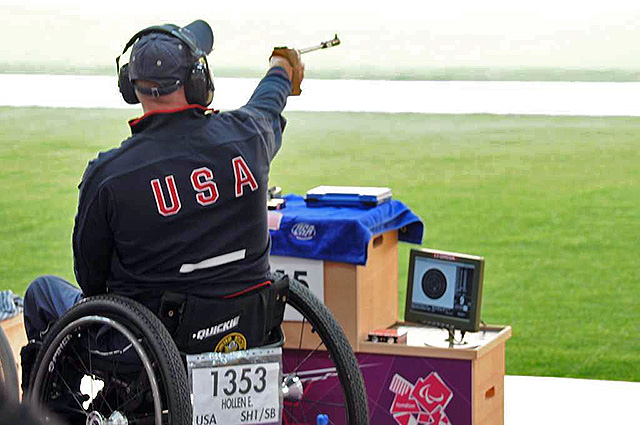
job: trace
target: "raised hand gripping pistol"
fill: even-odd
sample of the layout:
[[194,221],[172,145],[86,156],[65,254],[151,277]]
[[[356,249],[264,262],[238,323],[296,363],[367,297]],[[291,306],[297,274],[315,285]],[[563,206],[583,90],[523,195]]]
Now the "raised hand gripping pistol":
[[[340,40],[336,33],[334,38],[330,40],[322,42],[317,45],[312,46],[305,48],[297,50],[300,55],[318,50],[324,49],[336,46],[340,44]],[[292,58],[289,51],[296,49],[290,49],[285,46],[283,47],[275,47],[272,56],[274,55],[281,56],[287,58],[291,62]],[[296,96],[300,94],[301,90],[299,86],[299,80],[298,84],[294,84],[292,88],[292,95]],[[297,78],[294,74],[294,83]],[[294,73],[296,72],[294,68]]]

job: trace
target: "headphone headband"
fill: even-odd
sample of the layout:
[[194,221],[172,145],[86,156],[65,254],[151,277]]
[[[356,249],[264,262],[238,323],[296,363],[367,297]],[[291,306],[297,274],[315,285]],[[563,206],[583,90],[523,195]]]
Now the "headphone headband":
[[185,29],[173,24],[166,24],[164,25],[158,25],[149,27],[142,30],[137,33],[128,41],[120,55],[116,59],[116,67],[118,74],[120,69],[119,62],[122,55],[137,41],[144,36],[151,33],[164,33],[175,37],[187,45],[191,51],[197,58],[206,57],[206,54],[198,46],[195,40],[194,40],[187,34]]

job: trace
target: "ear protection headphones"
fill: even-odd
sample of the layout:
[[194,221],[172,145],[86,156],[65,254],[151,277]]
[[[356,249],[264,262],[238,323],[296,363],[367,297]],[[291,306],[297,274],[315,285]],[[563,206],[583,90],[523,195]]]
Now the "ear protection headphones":
[[156,97],[173,92],[176,88],[175,86],[152,88],[135,87],[134,83],[129,78],[129,64],[119,65],[120,57],[143,36],[152,33],[163,33],[176,37],[186,45],[197,59],[188,69],[183,81],[186,99],[189,104],[198,104],[206,107],[212,102],[215,89],[211,72],[208,65],[205,52],[199,48],[197,42],[184,29],[172,24],[167,24],[158,26],[151,26],[136,33],[125,46],[122,53],[116,59],[116,68],[118,76],[118,86],[124,100],[129,104],[136,104],[140,102],[136,94],[136,89],[142,93]]

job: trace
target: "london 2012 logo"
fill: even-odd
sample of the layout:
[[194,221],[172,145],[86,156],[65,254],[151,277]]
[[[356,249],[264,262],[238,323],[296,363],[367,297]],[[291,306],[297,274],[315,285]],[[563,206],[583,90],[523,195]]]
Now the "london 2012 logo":
[[389,411],[399,425],[452,425],[446,414],[445,409],[453,397],[453,393],[438,374],[434,371],[424,378],[420,378],[413,384],[399,374],[395,374],[390,383],[389,390],[396,395]]
[[316,229],[313,224],[305,223],[298,223],[293,226],[291,230],[291,234],[297,239],[301,241],[307,241],[311,240],[315,237],[316,233]]

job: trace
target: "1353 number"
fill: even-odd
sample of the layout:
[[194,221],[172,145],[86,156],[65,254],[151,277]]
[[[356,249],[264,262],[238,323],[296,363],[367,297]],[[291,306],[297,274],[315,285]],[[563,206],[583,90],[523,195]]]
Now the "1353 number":
[[[218,396],[219,387],[226,396],[231,396],[237,393],[244,395],[248,393],[252,390],[256,393],[260,393],[264,391],[266,387],[266,380],[267,370],[263,367],[259,366],[254,371],[252,367],[241,368],[239,377],[236,369],[228,369],[220,378],[217,370],[211,371],[212,381],[213,386],[212,391],[214,397]],[[221,380],[226,382],[221,384]]]

